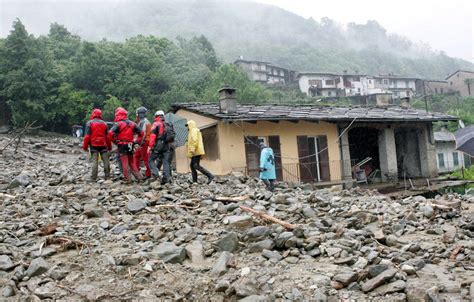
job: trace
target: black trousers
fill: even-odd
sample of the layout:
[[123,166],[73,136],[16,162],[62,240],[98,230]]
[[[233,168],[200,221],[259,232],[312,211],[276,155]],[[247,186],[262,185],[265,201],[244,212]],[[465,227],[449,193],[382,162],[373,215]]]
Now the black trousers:
[[167,182],[170,180],[171,176],[171,163],[172,153],[168,150],[169,151],[164,151],[159,153],[153,152],[151,154],[149,158],[149,164],[151,172],[153,177],[158,177],[158,175],[162,165],[163,167],[162,181]]
[[191,170],[192,178],[193,182],[197,182],[198,175],[197,172],[198,171],[200,172],[210,179],[211,178],[214,176],[207,170],[200,165],[201,155],[199,155],[191,158],[190,168]]

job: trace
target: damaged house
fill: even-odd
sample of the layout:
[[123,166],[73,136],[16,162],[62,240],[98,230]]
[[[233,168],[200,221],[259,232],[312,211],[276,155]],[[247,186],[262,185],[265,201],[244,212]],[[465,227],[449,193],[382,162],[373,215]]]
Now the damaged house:
[[[432,123],[436,121],[449,121],[457,119],[451,116],[405,107],[377,104],[375,106],[335,107],[311,105],[240,105],[235,102],[235,89],[227,87],[220,90],[220,103],[195,104],[178,104],[173,107],[175,114],[186,119],[195,121],[202,132],[206,154],[202,164],[216,175],[224,175],[237,170],[253,176],[258,176],[259,156],[258,143],[264,142],[272,148],[276,156],[277,176],[279,180],[292,181],[334,183],[352,183],[354,166],[364,170],[366,174],[386,182],[395,181],[402,177],[420,178],[430,178],[438,175],[435,144]],[[186,151],[184,147],[176,149],[176,163],[178,172],[189,172],[189,160],[186,156]],[[357,166],[361,161],[366,164]]]

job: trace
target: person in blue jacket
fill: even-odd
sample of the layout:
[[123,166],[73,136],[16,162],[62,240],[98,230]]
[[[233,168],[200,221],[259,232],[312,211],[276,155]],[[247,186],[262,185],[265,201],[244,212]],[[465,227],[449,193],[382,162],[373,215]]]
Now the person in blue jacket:
[[273,191],[276,178],[275,162],[273,150],[269,147],[264,144],[265,143],[260,143],[259,147],[261,151],[260,158],[260,168],[259,166],[260,174],[260,178],[264,183],[269,191]]

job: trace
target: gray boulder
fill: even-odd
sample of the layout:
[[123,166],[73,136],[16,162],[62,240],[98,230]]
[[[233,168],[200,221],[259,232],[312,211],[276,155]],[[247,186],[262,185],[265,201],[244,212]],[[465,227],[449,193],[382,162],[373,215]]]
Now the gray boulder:
[[154,248],[154,249],[150,254],[151,257],[155,259],[159,259],[166,263],[182,263],[186,257],[186,252],[184,248],[176,246],[173,242],[163,242]]
[[32,261],[25,274],[26,274],[26,276],[32,277],[40,275],[48,271],[49,267],[49,265],[44,259],[40,257],[41,258],[37,258]]
[[132,213],[136,213],[146,208],[147,206],[147,201],[143,199],[133,199],[128,202],[127,207],[128,211],[129,211]]
[[0,270],[2,271],[6,271],[11,269],[15,266],[13,262],[9,256],[5,255],[1,255],[0,258]]
[[230,232],[225,235],[214,244],[216,249],[216,250],[221,251],[234,252],[238,250],[240,246],[238,236],[235,232]]

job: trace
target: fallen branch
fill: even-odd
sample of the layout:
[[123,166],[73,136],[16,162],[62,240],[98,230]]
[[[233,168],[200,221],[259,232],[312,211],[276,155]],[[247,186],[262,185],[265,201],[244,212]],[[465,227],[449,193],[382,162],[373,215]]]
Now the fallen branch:
[[192,206],[190,206],[182,204],[163,204],[161,205],[155,205],[155,208],[181,208],[185,209],[194,210],[200,207],[200,205]]
[[20,142],[21,144],[21,139],[25,133],[29,131],[38,129],[42,127],[43,126],[35,126],[33,125],[37,122],[35,121],[31,122],[26,122],[24,126],[8,143],[0,150],[0,154],[2,154],[4,150],[11,145],[16,142],[14,151],[17,152]]
[[48,237],[46,240],[46,245],[55,244],[60,244],[64,251],[65,250],[74,248],[76,249],[80,249],[81,251],[85,248],[90,249],[88,245],[88,244],[81,242],[81,241],[66,237],[62,236],[57,236],[59,237]]
[[452,261],[456,261],[456,257],[463,248],[463,246],[461,245],[457,246],[456,246],[451,253],[450,256],[449,260]]
[[446,211],[448,211],[452,210],[458,206],[443,205],[443,204],[428,203],[427,205],[428,205],[434,208],[434,209],[438,209]]
[[251,208],[241,205],[240,206],[240,207],[243,211],[252,213],[265,220],[267,220],[278,224],[289,230],[294,230],[296,227],[296,225],[291,224],[269,215]]
[[219,201],[224,203],[229,202],[239,202],[247,200],[249,197],[246,195],[242,196],[232,197],[222,197],[217,196],[213,198],[213,201]]

